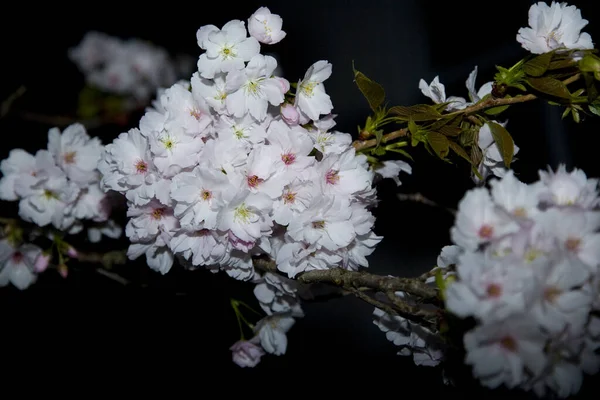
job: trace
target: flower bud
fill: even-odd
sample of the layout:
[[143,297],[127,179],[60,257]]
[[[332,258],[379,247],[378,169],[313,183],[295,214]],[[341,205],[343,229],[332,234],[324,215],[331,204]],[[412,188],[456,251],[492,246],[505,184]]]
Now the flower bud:
[[63,278],[67,278],[68,274],[68,267],[64,264],[62,264],[58,266],[57,269],[59,273]]
[[69,246],[68,250],[67,248],[67,255],[72,258],[76,258],[78,257],[78,253],[72,246]]
[[582,72],[593,72],[596,74],[600,72],[600,58],[592,54],[588,54],[582,58],[579,62],[579,67]]
[[288,125],[293,126],[298,125],[299,121],[299,115],[298,111],[295,106],[289,103],[284,103],[280,108],[282,118]]
[[34,271],[38,273],[41,273],[46,270],[49,264],[51,257],[51,255],[46,253],[41,253],[36,259],[34,265]]

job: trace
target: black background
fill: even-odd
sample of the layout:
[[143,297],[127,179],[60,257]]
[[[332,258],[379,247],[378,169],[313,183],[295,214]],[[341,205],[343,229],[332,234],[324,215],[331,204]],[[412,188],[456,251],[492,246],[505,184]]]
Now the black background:
[[[480,67],[476,88],[493,78],[496,64],[508,67],[527,54],[515,39],[518,29],[526,25],[530,1],[477,2],[420,0],[324,1],[281,2],[265,1],[226,2],[138,5],[98,2],[75,5],[18,5],[3,15],[0,87],[3,99],[22,84],[29,89],[16,107],[49,115],[68,114],[74,107],[84,78],[66,56],[67,49],[77,44],[87,30],[99,30],[115,36],[144,38],[168,49],[173,54],[184,53],[196,58],[201,54],[196,42],[196,30],[204,24],[222,25],[232,19],[245,20],[261,5],[282,16],[287,37],[279,44],[262,47],[263,52],[276,53],[286,79],[296,82],[313,62],[324,59],[333,63],[333,75],[324,84],[333,102],[339,131],[355,134],[369,113],[367,104],[353,82],[352,65],[385,87],[389,106],[430,102],[418,90],[418,79],[432,80],[438,74],[449,95],[468,96],[463,82],[476,64]],[[171,372],[201,376],[209,370],[233,379],[255,379],[262,383],[292,383],[298,390],[327,382],[326,387],[339,393],[349,389],[348,383],[365,376],[356,386],[380,392],[402,387],[403,396],[413,398],[408,387],[418,388],[419,395],[480,395],[475,385],[460,389],[445,388],[436,369],[414,367],[411,359],[394,355],[397,350],[371,321],[372,307],[350,297],[304,305],[306,316],[291,329],[286,356],[266,356],[255,370],[243,370],[232,364],[229,348],[239,337],[236,319],[229,305],[230,297],[241,298],[256,306],[251,285],[204,271],[190,272],[175,268],[165,276],[154,273],[140,259],[116,270],[132,282],[124,287],[80,265],[66,280],[51,272],[42,275],[37,284],[22,293],[11,287],[0,289],[0,303],[5,313],[0,330],[7,335],[7,354],[28,364],[56,360],[103,373],[123,367],[131,374],[142,369],[158,375]],[[453,218],[442,209],[397,201],[394,194],[419,192],[444,206],[455,207],[465,191],[473,186],[464,163],[446,164],[419,150],[414,152],[413,175],[401,175],[403,185],[398,188],[390,181],[380,183],[375,232],[385,237],[371,258],[371,273],[415,276],[433,267],[440,248],[450,242],[448,232]],[[563,162],[583,169],[590,176],[600,176],[597,152],[600,143],[598,119],[588,118],[580,124],[560,120],[561,110],[534,101],[507,111],[508,128],[521,150],[513,168],[526,183],[537,179],[537,170]],[[5,158],[11,148],[20,147],[32,152],[45,146],[49,126],[9,116],[0,121],[1,157]],[[600,16],[592,0],[573,2],[590,22],[585,31],[600,38]],[[106,144],[129,127],[109,126],[95,132]],[[127,245],[126,241],[109,241],[87,250],[120,249]],[[226,392],[233,388],[214,381],[202,384]],[[8,216],[16,210],[15,204],[2,203],[2,214]]]

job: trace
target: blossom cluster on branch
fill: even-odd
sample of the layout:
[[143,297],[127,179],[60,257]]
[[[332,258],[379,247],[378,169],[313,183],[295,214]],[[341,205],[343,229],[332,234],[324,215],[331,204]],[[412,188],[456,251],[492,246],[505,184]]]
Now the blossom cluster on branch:
[[[132,260],[143,257],[150,268],[165,275],[177,264],[188,269],[204,269],[253,284],[258,307],[231,298],[231,305],[240,328],[240,339],[230,347],[233,362],[242,367],[256,367],[265,354],[284,355],[288,347],[287,333],[304,314],[302,303],[324,294],[351,294],[374,306],[373,323],[418,366],[441,366],[457,348],[465,352],[464,363],[484,387],[529,390],[540,396],[566,397],[579,391],[584,374],[598,373],[600,362],[600,197],[598,181],[578,169],[540,170],[539,181],[526,185],[510,167],[519,150],[499,115],[511,105],[544,97],[578,121],[581,112],[600,115],[599,93],[600,63],[590,36],[580,31],[588,24],[576,7],[554,2],[550,5],[540,2],[529,8],[529,27],[518,30],[517,40],[530,54],[511,68],[499,67],[495,78],[476,89],[477,66],[467,78],[468,99],[447,95],[437,75],[430,84],[422,79],[417,86],[433,105],[383,107],[384,89],[355,69],[355,82],[373,110],[355,142],[350,134],[336,130],[334,107],[323,83],[333,74],[328,60],[314,61],[303,76],[293,81],[278,75],[277,60],[261,50],[286,38],[281,17],[262,6],[247,19],[199,27],[196,38],[201,54],[190,78],[168,83],[152,67],[164,61],[164,53],[135,41],[124,43],[94,32],[69,54],[96,85],[144,99],[156,95],[137,124],[104,146],[78,123],[48,131],[48,148],[33,155],[16,148],[0,164],[0,200],[18,201],[20,220],[4,219],[0,243],[0,286],[28,287],[56,258],[58,271],[65,275],[69,257],[92,263],[103,258],[79,253],[69,243],[68,235],[86,232],[91,242],[98,242],[102,235],[117,239],[123,231],[111,217],[115,195],[126,204],[127,257]],[[451,152],[469,162],[475,186],[461,199],[451,233],[452,244],[442,248],[434,269],[416,278],[367,274],[368,259],[383,237],[374,233],[378,178],[391,178],[400,186],[400,173],[413,173],[410,163],[384,156],[394,153],[411,158],[405,147],[421,143],[433,154],[446,161]],[[397,123],[402,127],[385,135],[382,127]],[[566,85],[581,80],[585,86],[573,92]],[[446,382],[452,383],[452,370],[446,370]],[[144,72],[140,81],[129,72]]]

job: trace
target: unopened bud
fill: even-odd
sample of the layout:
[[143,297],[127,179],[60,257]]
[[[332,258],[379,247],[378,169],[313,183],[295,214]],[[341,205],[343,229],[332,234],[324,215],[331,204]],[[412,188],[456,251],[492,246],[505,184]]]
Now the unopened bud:
[[299,113],[295,106],[289,103],[284,103],[280,108],[282,118],[288,125],[293,126],[298,125],[299,121]]
[[588,54],[582,58],[579,62],[579,67],[582,72],[593,72],[596,74],[600,72],[600,58],[592,54]]
[[68,274],[68,267],[64,264],[62,264],[58,266],[57,269],[59,273],[63,278],[67,278]]
[[36,258],[34,265],[34,271],[38,273],[41,273],[46,270],[49,264],[51,258],[50,254],[42,253]]
[[68,250],[67,248],[67,255],[72,258],[76,258],[78,257],[78,253],[72,246],[69,246]]
[[493,84],[491,93],[494,98],[502,98],[505,96],[507,88],[505,84],[497,84],[495,81]]

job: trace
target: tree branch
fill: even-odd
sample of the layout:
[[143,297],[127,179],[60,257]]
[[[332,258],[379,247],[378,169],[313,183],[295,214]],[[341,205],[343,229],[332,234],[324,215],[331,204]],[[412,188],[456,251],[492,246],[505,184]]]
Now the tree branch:
[[[468,116],[489,108],[507,105],[511,105],[531,101],[539,98],[533,94],[528,94],[507,98],[497,98],[491,97],[463,109],[450,113],[444,114],[443,117],[448,117],[460,115]],[[377,145],[377,139],[370,139],[368,140],[355,140],[352,144],[357,152],[373,147]],[[408,133],[408,128],[403,128],[384,135],[381,140],[382,143],[386,143],[395,139],[406,136]],[[566,85],[572,83],[581,78],[581,74],[578,73],[562,82]]]
[[[303,272],[293,279],[303,284],[325,283],[339,287],[353,294],[359,298],[393,315],[398,315],[434,330],[436,329],[436,313],[408,303],[394,294],[398,290],[416,297],[422,302],[439,303],[437,289],[426,284],[418,279],[383,276],[362,272],[351,271],[339,268],[324,270],[315,270]],[[268,272],[279,273],[273,260],[258,257],[253,259],[254,266],[258,269]],[[387,305],[364,293],[365,288],[388,295],[393,304]]]

